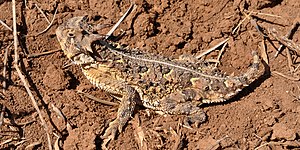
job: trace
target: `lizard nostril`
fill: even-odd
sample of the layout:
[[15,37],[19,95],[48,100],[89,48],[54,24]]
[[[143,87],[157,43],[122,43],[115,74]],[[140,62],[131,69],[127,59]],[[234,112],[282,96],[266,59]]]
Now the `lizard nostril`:
[[72,37],[71,38],[75,36],[74,33],[69,32],[68,35],[68,37]]

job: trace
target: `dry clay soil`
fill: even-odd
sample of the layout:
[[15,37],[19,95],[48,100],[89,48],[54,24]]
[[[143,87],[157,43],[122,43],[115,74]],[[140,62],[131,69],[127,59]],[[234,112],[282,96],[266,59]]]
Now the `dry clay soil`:
[[[295,78],[300,76],[296,73],[292,74],[287,64],[286,50],[276,58],[274,56],[280,44],[272,37],[263,37],[263,34],[268,35],[267,28],[274,27],[280,35],[286,35],[296,19],[300,17],[300,0],[205,0],[200,1],[192,0],[165,0],[159,1],[135,0],[136,9],[124,20],[119,28],[113,34],[125,33],[118,42],[140,50],[170,57],[177,57],[183,54],[196,55],[201,53],[225,39],[230,38],[221,59],[220,70],[229,74],[242,74],[251,64],[252,60],[251,51],[255,50],[260,51],[262,41],[265,41],[265,46],[269,60],[269,67],[260,67],[267,71],[257,80],[229,102],[213,105],[202,106],[209,119],[198,127],[189,128],[182,126],[183,116],[161,115],[140,106],[121,134],[107,145],[108,149],[259,149],[287,149],[300,147],[300,96],[299,81],[289,79],[278,75],[272,72],[276,71]],[[46,123],[53,145],[57,145],[66,150],[71,149],[101,149],[102,140],[101,136],[108,125],[116,116],[117,106],[108,106],[90,99],[76,92],[80,90],[103,100],[118,102],[104,92],[91,85],[77,65],[65,66],[70,63],[61,50],[48,55],[34,57],[27,57],[33,54],[54,50],[59,50],[60,46],[56,38],[55,30],[61,23],[74,16],[88,15],[90,23],[114,25],[130,6],[130,1],[109,0],[105,1],[93,0],[62,0],[46,2],[42,0],[33,1],[28,0],[26,4],[22,1],[16,1],[18,37],[20,42],[18,50],[21,57],[21,66]],[[1,95],[0,104],[5,106],[4,121],[0,128],[0,149],[48,149],[46,133],[38,114],[33,105],[13,65],[14,53],[13,46],[9,47],[13,40],[13,33],[3,26],[0,26],[0,37],[1,57],[4,61],[5,48],[9,50],[6,76],[1,75],[1,81],[7,80],[7,87]],[[12,28],[12,1],[1,1],[0,8],[0,19]],[[261,34],[247,18],[233,35],[232,30],[241,22],[250,11],[253,11],[252,22],[256,22],[260,27]],[[51,27],[45,32],[37,35],[49,25],[36,6],[40,8],[51,21],[57,8],[57,13]],[[207,55],[203,59],[217,59],[219,49]],[[67,128],[66,123],[57,113],[57,109],[61,110],[71,127]],[[296,31],[292,39],[295,43],[300,43],[300,31]],[[98,32],[106,34],[110,27]],[[291,55],[295,63],[299,62],[295,55]],[[57,138],[53,133],[61,137],[56,144]],[[282,17],[271,16],[264,14],[278,15]],[[1,73],[4,65],[1,61]],[[15,141],[8,142],[12,137]],[[28,146],[37,142],[35,146]]]

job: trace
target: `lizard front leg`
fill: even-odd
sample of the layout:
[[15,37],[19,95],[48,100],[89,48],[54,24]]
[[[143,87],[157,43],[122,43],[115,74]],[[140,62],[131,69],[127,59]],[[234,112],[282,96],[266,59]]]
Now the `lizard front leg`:
[[186,115],[184,122],[185,125],[190,126],[190,123],[197,125],[195,126],[199,126],[199,125],[207,120],[207,117],[205,113],[198,105],[201,104],[201,98],[202,96],[198,93],[197,89],[193,89],[187,88],[181,91],[177,91],[168,95],[156,103],[158,104],[155,109],[162,112],[166,114],[171,114]]
[[122,132],[122,130],[124,126],[128,121],[131,117],[133,113],[136,103],[139,98],[135,89],[127,85],[123,85],[121,83],[118,89],[121,91],[122,95],[121,100],[116,119],[110,123],[103,136],[104,139],[112,140],[113,139],[116,137],[116,134]]
[[115,120],[110,123],[103,136],[103,138],[107,142],[115,138],[117,133],[122,132],[122,129],[131,117],[134,111],[136,104],[140,99],[139,95],[135,89],[131,86],[118,79],[116,76],[117,71],[108,67],[99,65],[98,66],[96,65],[95,67],[89,66],[82,66],[82,70],[84,74],[89,80],[90,82],[99,88],[107,92],[112,96],[117,99],[120,100],[120,103],[117,116]]

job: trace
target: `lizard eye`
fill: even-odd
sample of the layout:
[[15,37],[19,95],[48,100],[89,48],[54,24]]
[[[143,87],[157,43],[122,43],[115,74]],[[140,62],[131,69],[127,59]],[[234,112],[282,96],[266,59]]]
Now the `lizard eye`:
[[205,86],[204,89],[204,91],[208,91],[210,89],[209,86]]

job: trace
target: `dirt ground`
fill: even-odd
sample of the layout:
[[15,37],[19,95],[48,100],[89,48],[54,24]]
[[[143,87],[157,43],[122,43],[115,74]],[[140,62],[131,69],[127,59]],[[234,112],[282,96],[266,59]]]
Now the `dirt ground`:
[[[300,98],[299,73],[291,73],[287,61],[286,49],[276,59],[274,56],[280,44],[272,37],[264,37],[263,34],[268,35],[267,28],[274,27],[280,35],[287,35],[294,21],[300,17],[300,0],[205,0],[164,0],[160,1],[142,0],[134,0],[137,7],[113,34],[118,35],[124,31],[124,34],[118,42],[145,51],[176,58],[182,54],[198,55],[229,37],[228,44],[222,57],[220,69],[228,74],[242,74],[252,63],[251,51],[255,50],[260,51],[264,40],[269,60],[269,66],[261,77],[229,102],[213,105],[203,106],[209,120],[197,127],[188,128],[181,125],[184,116],[160,115],[150,110],[139,108],[124,130],[116,139],[108,144],[108,149],[228,149],[300,149]],[[95,0],[61,0],[47,2],[43,0],[32,1],[28,0],[26,4],[22,1],[17,1],[17,24],[20,45],[18,50],[21,54],[21,66],[46,123],[52,144],[67,150],[72,149],[101,149],[102,141],[101,137],[109,122],[116,117],[117,106],[108,106],[90,99],[77,92],[82,91],[103,100],[114,101],[111,97],[90,84],[77,66],[63,67],[70,62],[61,51],[37,57],[29,57],[30,55],[60,49],[55,33],[55,29],[66,20],[74,16],[88,15],[92,23],[114,25],[130,6],[130,1],[110,0],[103,1]],[[1,82],[6,81],[8,87],[2,91],[0,102],[0,108],[7,107],[2,113],[4,117],[4,122],[0,127],[0,149],[48,149],[46,132],[38,115],[13,65],[14,54],[13,46],[9,46],[13,40],[13,33],[0,24],[1,72],[3,71],[5,50],[9,49],[6,76],[1,75]],[[0,1],[0,19],[12,28],[12,1]],[[233,35],[232,30],[243,20],[250,11],[252,11],[252,22],[256,22],[260,27],[259,31],[247,18]],[[57,8],[57,13],[51,27],[45,33],[38,34],[50,25],[36,6],[42,10],[51,22]],[[292,38],[293,42],[300,43],[300,33],[299,28]],[[62,111],[71,127],[67,127],[65,120],[56,113],[57,108]],[[205,59],[213,59],[217,57],[219,50],[209,54]],[[299,64],[299,60],[296,55],[291,55],[296,68]],[[294,80],[277,75],[275,71],[279,72],[294,78]],[[104,35],[110,28],[101,31]]]

